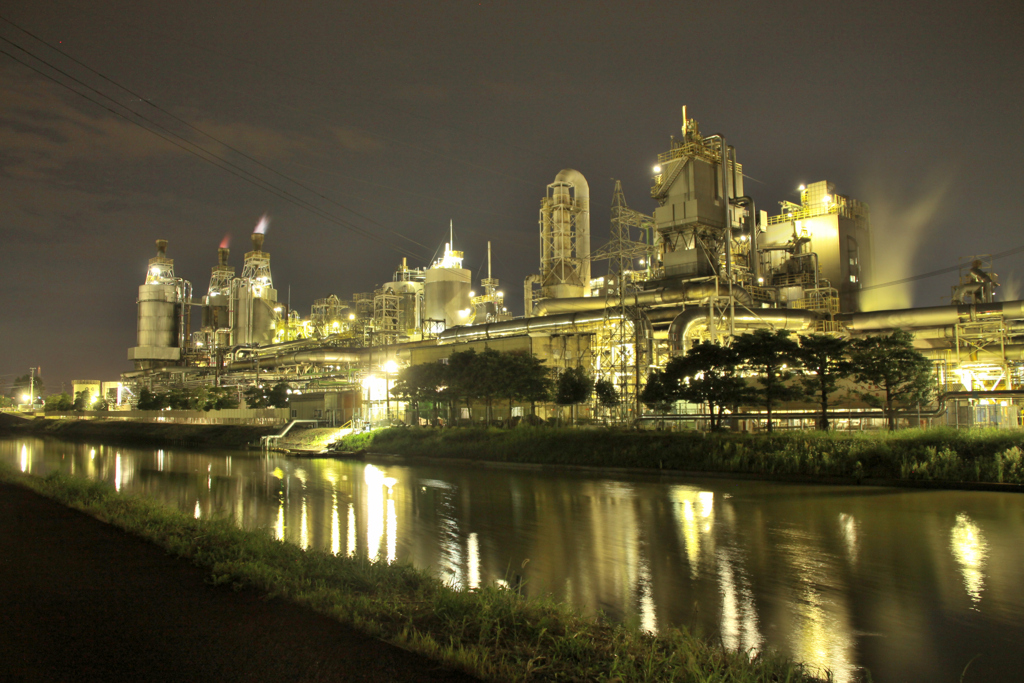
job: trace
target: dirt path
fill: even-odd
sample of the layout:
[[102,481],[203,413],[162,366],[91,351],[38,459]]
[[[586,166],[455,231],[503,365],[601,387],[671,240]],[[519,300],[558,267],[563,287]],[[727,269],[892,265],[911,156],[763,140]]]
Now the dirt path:
[[0,484],[0,656],[6,681],[475,681],[465,674],[440,668],[436,663],[364,635],[309,610],[280,600],[265,600],[254,592],[208,585],[205,572],[147,542],[12,484]]

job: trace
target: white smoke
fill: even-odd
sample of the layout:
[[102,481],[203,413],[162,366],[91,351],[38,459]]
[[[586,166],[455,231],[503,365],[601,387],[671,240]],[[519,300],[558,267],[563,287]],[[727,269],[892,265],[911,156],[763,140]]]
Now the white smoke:
[[[905,178],[891,178],[891,172],[878,173],[866,184],[863,199],[869,204],[871,216],[872,250],[871,277],[865,284],[865,288],[917,275],[916,257],[927,240],[936,238],[936,221],[945,208],[946,199],[955,175],[950,169],[932,171],[917,187],[907,188]],[[912,305],[912,282],[864,291],[861,296],[861,309],[867,311],[906,308]]]

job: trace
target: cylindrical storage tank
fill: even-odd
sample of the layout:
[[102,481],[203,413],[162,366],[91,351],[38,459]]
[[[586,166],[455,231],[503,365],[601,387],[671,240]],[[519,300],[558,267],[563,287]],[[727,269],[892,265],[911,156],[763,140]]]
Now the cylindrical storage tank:
[[178,336],[178,297],[176,284],[151,284],[139,286],[137,339],[139,347],[176,347]]
[[426,320],[443,320],[445,328],[468,324],[473,321],[473,311],[470,294],[471,288],[471,273],[468,269],[432,268],[425,272],[424,295],[424,316]]
[[412,281],[396,281],[387,283],[382,287],[385,291],[389,289],[398,296],[398,327],[401,332],[408,333],[418,330],[419,322],[416,307],[416,302],[424,283]]

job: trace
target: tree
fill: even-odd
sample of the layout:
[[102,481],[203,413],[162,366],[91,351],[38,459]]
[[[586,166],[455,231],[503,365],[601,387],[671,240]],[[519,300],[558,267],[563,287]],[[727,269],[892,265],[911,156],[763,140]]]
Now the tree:
[[463,351],[453,352],[448,359],[446,376],[447,380],[448,393],[455,404],[460,399],[464,400],[470,420],[472,420],[472,401],[479,397],[481,364],[477,362],[477,352],[473,349]]
[[621,404],[621,399],[618,391],[614,383],[605,377],[595,382],[594,391],[598,404],[602,407],[609,410]]
[[780,403],[799,399],[803,394],[800,388],[787,384],[793,375],[791,368],[797,363],[797,355],[799,348],[795,340],[791,339],[787,330],[776,330],[758,329],[751,333],[740,335],[734,339],[732,346],[738,356],[740,363],[757,374],[762,389],[759,394],[752,393],[751,397],[766,408],[767,430],[770,434],[773,430],[772,410]]
[[[896,330],[888,335],[870,336],[855,340],[852,344],[851,360],[855,368],[854,375],[856,381],[867,386],[870,390],[857,393],[870,405],[882,407],[887,419],[889,431],[894,431],[896,427],[896,408],[918,405],[928,400],[933,389],[933,369],[931,361],[913,347],[913,334],[902,330]],[[884,394],[881,399],[876,393]]]
[[59,394],[52,394],[46,397],[44,407],[45,411],[67,411],[72,409],[74,404],[73,400],[69,394],[63,392]]
[[98,395],[92,404],[91,409],[95,411],[109,411],[109,402],[104,398]]
[[497,395],[508,400],[510,423],[514,401],[531,402],[531,415],[533,415],[536,401],[545,401],[549,399],[552,387],[550,369],[532,353],[516,352],[502,353],[503,363],[501,374],[502,382]]
[[493,349],[488,348],[479,353],[473,361],[473,373],[476,383],[476,395],[484,400],[486,409],[485,418],[488,425],[493,421],[492,408],[494,399],[503,396],[502,389],[512,381],[509,371],[507,359],[508,354],[501,353]]
[[262,409],[270,406],[268,392],[263,385],[253,385],[245,390],[244,395],[247,407],[253,409]]
[[142,388],[140,392],[137,407],[140,410],[161,410],[169,406],[168,395],[155,393],[147,388]]
[[737,372],[739,357],[733,348],[702,340],[694,345],[686,355],[673,358],[666,366],[663,381],[670,396],[674,399],[708,406],[710,430],[720,430],[726,409],[735,410],[737,406],[750,400],[752,392]]
[[639,396],[641,402],[649,408],[663,416],[668,412],[677,397],[677,392],[670,387],[664,371],[652,370],[648,375],[645,385]]
[[421,404],[427,402],[432,403],[433,421],[436,425],[438,417],[438,404],[448,399],[445,393],[446,385],[445,374],[448,366],[438,363],[426,363],[407,367],[401,370],[391,390],[392,394],[407,401],[413,405],[418,423]]
[[211,387],[207,393],[207,402],[203,409],[206,410],[213,410],[234,409],[238,407],[238,400],[235,392],[223,387]]
[[848,340],[829,335],[815,334],[801,338],[797,357],[803,367],[812,374],[801,381],[806,396],[816,399],[819,403],[821,411],[817,421],[817,427],[822,431],[830,430],[829,411],[829,395],[836,391],[838,380],[849,376],[853,371],[853,366],[849,359],[850,344]]
[[282,381],[276,384],[268,393],[267,398],[269,406],[275,408],[287,408],[290,403],[290,388],[287,383]]
[[76,411],[83,411],[89,409],[92,403],[91,392],[89,389],[84,389],[75,393],[73,408]]
[[594,381],[585,371],[582,367],[567,368],[558,378],[555,389],[555,402],[559,405],[568,405],[572,407],[572,419],[575,423],[575,409],[577,405],[588,400],[594,387]]

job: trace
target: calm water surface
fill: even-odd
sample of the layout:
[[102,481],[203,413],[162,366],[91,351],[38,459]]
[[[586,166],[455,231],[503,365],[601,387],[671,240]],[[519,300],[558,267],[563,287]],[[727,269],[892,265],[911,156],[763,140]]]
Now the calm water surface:
[[225,515],[246,528],[264,527],[277,537],[302,546],[403,562],[430,569],[466,589],[499,581],[521,582],[526,594],[550,594],[590,612],[601,611],[653,631],[675,624],[697,628],[735,649],[773,647],[811,665],[830,669],[838,682],[854,679],[862,666],[870,670],[875,681],[957,681],[970,661],[964,681],[1024,680],[1024,495],[791,485],[742,481],[587,475],[427,465],[399,466],[346,461],[263,458],[243,452],[115,447],[28,438],[0,440],[0,459],[23,471],[41,475],[54,470],[111,483],[122,492],[146,495],[200,517]]

